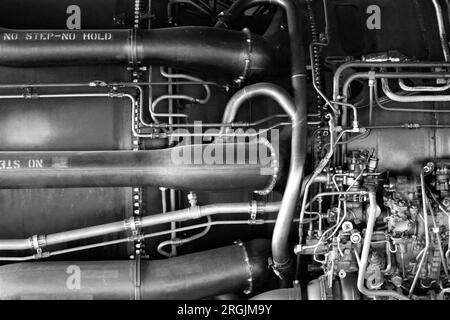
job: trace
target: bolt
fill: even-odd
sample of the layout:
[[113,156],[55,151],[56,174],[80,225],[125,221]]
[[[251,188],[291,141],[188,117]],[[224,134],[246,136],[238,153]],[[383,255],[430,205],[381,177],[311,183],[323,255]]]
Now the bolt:
[[357,233],[355,233],[351,235],[350,239],[352,243],[356,244],[361,242],[361,235]]
[[353,224],[349,221],[347,221],[342,224],[342,229],[344,232],[348,232],[352,230],[353,230]]
[[190,192],[187,197],[188,200],[191,206],[193,207],[197,205],[197,195],[195,193],[191,192]]

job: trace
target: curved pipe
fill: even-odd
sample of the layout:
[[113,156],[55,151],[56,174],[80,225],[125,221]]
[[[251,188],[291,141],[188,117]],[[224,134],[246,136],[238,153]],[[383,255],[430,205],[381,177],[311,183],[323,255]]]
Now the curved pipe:
[[289,35],[291,55],[291,80],[294,92],[294,98],[297,109],[305,108],[306,113],[306,60],[302,35],[303,35],[303,31],[301,23],[301,19],[302,15],[298,6],[298,1],[292,0],[240,0],[235,2],[226,12],[222,12],[219,16],[218,21],[215,26],[217,28],[229,28],[232,22],[236,20],[246,9],[259,5],[268,4],[275,5],[283,9],[286,15]]
[[222,121],[224,123],[232,123],[243,103],[257,96],[266,96],[276,101],[290,117],[292,125],[292,133],[290,166],[288,179],[274,231],[272,241],[272,249],[274,268],[281,278],[286,277],[291,266],[291,261],[288,249],[288,239],[298,199],[299,199],[303,176],[307,149],[307,137],[306,106],[302,104],[300,106],[296,106],[287,92],[283,89],[275,85],[268,83],[260,83],[243,88],[234,95],[227,104]]
[[390,100],[403,103],[426,102],[445,102],[450,101],[450,95],[426,95],[406,96],[402,96],[395,93],[390,90],[389,84],[387,79],[381,79],[382,89],[384,93]]
[[255,288],[262,286],[267,280],[269,276],[267,265],[267,260],[270,254],[270,248],[268,242],[264,240],[255,240],[248,243],[240,243],[230,246],[168,259],[155,261],[141,260],[140,263],[136,261],[85,261],[22,263],[9,265],[0,267],[0,299],[28,299],[32,298],[47,299],[103,299],[109,300],[144,299],[171,300],[186,299],[200,299],[232,292],[244,292],[249,293]]
[[447,84],[440,86],[410,86],[405,83],[403,79],[399,79],[398,82],[400,89],[404,91],[411,92],[441,92],[446,91],[450,89],[450,82],[447,81]]
[[340,90],[340,83],[343,75],[346,70],[354,68],[418,68],[450,68],[450,63],[446,62],[372,62],[354,61],[345,63],[344,63],[338,67],[334,75],[333,80],[333,100],[337,102],[341,98],[339,94]]
[[[426,96],[403,96],[393,93],[388,86],[387,79],[404,79],[408,78],[415,79],[429,79],[450,78],[450,73],[432,73],[404,72],[400,73],[392,72],[373,72],[358,72],[354,73],[347,78],[346,79],[343,85],[342,93],[342,97],[344,100],[348,99],[350,87],[353,81],[360,79],[366,79],[369,81],[372,79],[381,79],[384,91],[387,97],[391,100],[393,98],[402,100],[401,102],[422,102],[429,98],[438,97],[443,97],[441,96],[428,95]],[[402,112],[417,112],[421,113],[425,112],[436,113],[448,113],[450,110],[442,109],[423,109],[401,108],[396,108],[386,107],[381,104],[378,97],[377,88],[378,86],[376,80],[370,90],[373,95],[374,100],[379,107],[387,111]]]
[[135,31],[128,30],[16,30],[0,29],[0,65],[13,66],[29,66],[34,67],[54,65],[113,64],[151,64],[166,65],[182,69],[189,69],[220,73],[243,79],[264,74],[272,62],[272,49],[263,37],[246,32],[223,30],[214,28],[202,27],[181,27],[163,29]]
[[370,290],[366,288],[365,283],[365,278],[372,238],[373,233],[375,225],[377,210],[376,195],[375,190],[369,190],[368,196],[369,198],[369,206],[367,222],[366,233],[364,237],[364,241],[361,255],[360,259],[358,276],[357,285],[358,289],[363,295],[371,297],[391,297],[400,300],[409,300],[407,297],[394,291],[390,290]]
[[[281,98],[279,102],[285,111],[292,119],[292,141],[291,164],[288,181],[280,210],[275,227],[272,242],[273,267],[275,272],[282,278],[289,280],[291,267],[291,260],[288,250],[288,238],[291,225],[302,182],[307,146],[307,128],[306,124],[307,110],[306,60],[302,35],[303,31],[301,23],[301,16],[298,1],[292,0],[239,0],[234,3],[227,12],[220,13],[216,28],[226,28],[247,9],[256,5],[269,4],[275,5],[283,9],[286,15],[289,35],[291,55],[291,82],[294,94],[294,105],[283,90],[269,84],[261,84],[262,88],[255,87],[243,89],[237,96],[248,95],[248,91],[254,91],[250,94],[255,96],[257,91],[266,93],[274,99]],[[230,101],[229,106],[234,103],[241,104],[240,100],[247,100],[242,97],[234,101]]]

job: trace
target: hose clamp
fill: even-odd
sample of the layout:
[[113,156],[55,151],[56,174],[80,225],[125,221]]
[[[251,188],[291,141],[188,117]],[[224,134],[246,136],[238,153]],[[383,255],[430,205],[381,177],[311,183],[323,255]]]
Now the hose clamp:
[[268,260],[269,268],[273,269],[272,270],[278,278],[282,280],[284,279],[286,274],[289,270],[291,265],[291,261],[289,260],[283,263],[278,263],[275,261],[274,261],[272,257],[269,257]]
[[188,211],[189,218],[193,220],[202,218],[203,216],[200,206],[193,206],[195,207],[190,207],[187,209]]
[[138,236],[141,224],[141,221],[139,217],[132,217],[126,220],[125,221],[125,230],[128,230],[132,232],[133,236]]
[[254,221],[256,220],[258,215],[260,215],[264,214],[265,210],[265,204],[262,202],[255,201],[251,201],[249,204],[249,212],[251,220]]
[[46,246],[46,237],[45,235],[37,236],[39,235],[34,235],[30,238],[29,239],[31,248],[34,250],[36,250],[37,256],[38,257],[40,257],[42,254],[42,248]]

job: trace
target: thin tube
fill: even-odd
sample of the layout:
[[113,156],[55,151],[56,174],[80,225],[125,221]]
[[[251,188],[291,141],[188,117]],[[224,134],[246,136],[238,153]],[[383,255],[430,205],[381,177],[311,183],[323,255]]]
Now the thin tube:
[[339,66],[334,75],[333,80],[333,100],[337,101],[341,97],[339,96],[340,86],[340,82],[343,74],[347,69],[356,68],[369,68],[367,69],[376,68],[450,68],[450,63],[446,62],[369,62],[356,61],[345,63]]
[[382,87],[382,89],[385,95],[390,99],[397,102],[407,103],[420,102],[445,102],[450,101],[450,95],[423,95],[405,96],[399,95],[391,91],[388,81],[385,79],[381,79]]
[[[387,79],[410,78],[427,78],[431,79],[446,78],[450,78],[450,73],[416,73],[418,72],[410,73],[392,73],[384,72],[380,73],[370,72],[366,73],[363,72],[359,73],[355,73],[347,78],[343,86],[343,96],[345,100],[348,97],[350,86],[352,82],[358,79],[368,79],[369,82],[373,79],[381,79],[382,83],[384,87],[383,90],[387,89],[383,82]],[[404,108],[389,108],[382,105],[379,100],[377,90],[377,83],[375,80],[374,85],[374,99],[378,106],[384,110],[397,112],[411,112],[449,113],[450,110],[420,109]],[[388,98],[392,100],[393,97],[402,100],[398,102],[415,102],[425,101],[420,99],[416,101],[416,98],[437,97],[440,96],[403,96],[392,93],[387,86],[388,93],[384,92]],[[446,99],[450,99],[449,95]]]
[[[116,222],[68,231],[46,235],[34,236],[27,239],[5,240],[0,240],[0,251],[13,251],[33,249],[37,250],[44,247],[73,241],[80,240],[117,233],[125,231],[129,231],[161,224],[198,219],[202,217],[220,214],[249,213],[253,208],[251,204],[247,203],[225,203],[221,204],[213,204],[200,207],[194,207],[140,218],[136,217]],[[281,207],[281,203],[272,203],[262,207],[265,212],[277,212]]]
[[450,83],[449,81],[446,85],[440,86],[410,86],[406,85],[403,79],[399,79],[398,82],[401,90],[409,92],[439,92],[446,91],[450,89]]
[[166,246],[171,246],[171,247],[176,249],[176,247],[181,246],[185,244],[199,239],[207,235],[211,229],[211,224],[212,220],[210,216],[207,216],[208,224],[204,230],[199,233],[186,238],[181,239],[173,238],[170,240],[165,241],[159,244],[157,248],[157,251],[161,254],[169,258],[175,256],[176,254],[176,250],[174,255],[174,249],[172,249],[172,253],[168,253],[162,249]]
[[426,259],[428,255],[428,250],[430,246],[429,232],[428,225],[428,216],[427,203],[428,197],[427,199],[425,188],[426,188],[425,183],[424,173],[422,169],[420,175],[420,179],[422,198],[422,203],[423,219],[425,235],[425,248],[423,249],[423,253],[416,272],[413,282],[409,291],[409,297],[411,297],[416,286],[421,270]]
[[363,295],[375,297],[391,297],[400,300],[409,300],[407,297],[395,291],[391,290],[371,290],[366,288],[365,283],[365,278],[366,270],[368,265],[368,261],[373,233],[375,225],[377,209],[376,196],[375,190],[370,190],[368,196],[369,194],[369,208],[368,212],[366,232],[364,237],[364,241],[361,255],[360,259],[357,284],[358,289]]
[[[0,257],[0,261],[5,261],[14,262],[36,260],[64,254],[87,250],[102,247],[118,244],[132,242],[136,241],[136,237],[128,237],[115,240],[102,242],[93,244],[55,251],[44,252],[40,255],[36,254],[30,256],[20,257]],[[179,232],[189,231],[191,230],[219,225],[256,225],[273,224],[277,221],[273,219],[264,220],[258,219],[256,220],[238,220],[214,221],[185,227],[177,228],[176,231]],[[163,231],[137,236],[138,240],[141,240],[164,235],[170,234],[172,230]],[[294,220],[294,222],[298,222],[298,220]]]

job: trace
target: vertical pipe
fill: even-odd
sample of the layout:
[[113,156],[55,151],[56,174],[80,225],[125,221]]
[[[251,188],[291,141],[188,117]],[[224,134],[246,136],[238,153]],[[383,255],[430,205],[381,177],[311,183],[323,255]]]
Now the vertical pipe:
[[409,300],[406,296],[402,295],[397,292],[390,290],[370,290],[366,288],[365,283],[365,278],[366,270],[368,265],[368,261],[373,233],[375,225],[377,211],[376,194],[375,189],[369,191],[369,207],[367,219],[366,233],[364,237],[363,249],[361,254],[359,268],[357,286],[359,290],[363,295],[375,297],[391,297],[400,300]]
[[291,82],[294,94],[295,112],[295,118],[293,122],[292,139],[292,152],[290,173],[278,218],[274,230],[272,242],[273,266],[275,271],[281,278],[285,278],[289,281],[289,274],[292,267],[292,263],[287,246],[290,228],[295,210],[296,204],[298,200],[306,157],[307,139],[307,127],[305,126],[307,113],[307,93],[306,70],[306,60],[302,35],[303,31],[299,6],[299,2],[291,0],[241,0],[234,3],[232,7],[225,13],[221,15],[215,27],[226,27],[248,8],[254,6],[262,4],[271,4],[276,5],[284,9],[286,15],[290,42],[291,58]]
[[306,112],[306,107],[299,110],[287,92],[283,89],[271,83],[261,83],[249,86],[240,90],[231,98],[226,106],[222,122],[229,123],[233,122],[241,106],[248,100],[257,96],[265,96],[271,98],[279,104],[292,120],[292,134],[290,167],[287,182],[280,209],[273,234],[272,241],[273,269],[281,279],[286,280],[286,284],[290,280],[292,268],[292,263],[288,248],[288,240],[295,210],[300,194],[303,177],[305,160],[307,150],[306,145],[306,128],[307,124],[305,120]]
[[428,216],[427,203],[427,198],[425,190],[425,184],[424,173],[422,169],[420,176],[420,178],[422,197],[422,205],[423,217],[425,236],[425,247],[416,273],[412,284],[409,293],[409,297],[411,297],[415,288],[423,266],[424,262],[428,255],[428,250],[430,245],[429,238]]
[[446,62],[450,61],[450,51],[446,33],[445,28],[443,17],[442,9],[438,1],[439,0],[432,0],[433,4],[435,8],[438,26],[439,30],[439,34],[441,42],[444,58]]

